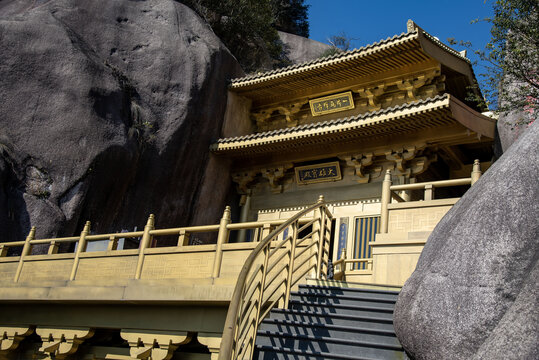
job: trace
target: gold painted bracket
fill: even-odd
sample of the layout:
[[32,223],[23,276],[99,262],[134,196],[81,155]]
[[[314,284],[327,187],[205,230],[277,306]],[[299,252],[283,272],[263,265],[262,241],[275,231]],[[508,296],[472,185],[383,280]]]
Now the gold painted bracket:
[[198,341],[203,345],[207,346],[211,354],[211,360],[217,360],[219,355],[220,345],[221,347],[222,334],[204,333],[199,333],[197,337]]
[[382,105],[379,99],[382,94],[384,94],[385,89],[387,84],[382,83],[378,85],[366,88],[360,88],[355,91],[359,94],[361,98],[367,99],[368,109],[372,111],[380,110]]
[[437,154],[428,152],[426,154],[424,151],[422,156],[417,156],[417,154],[427,146],[423,144],[412,146],[405,146],[396,150],[391,150],[386,152],[386,159],[395,162],[395,170],[394,175],[399,176],[403,176],[406,178],[414,177],[426,171],[429,165],[437,160]]
[[296,126],[299,121],[297,115],[301,110],[304,104],[308,103],[308,99],[305,98],[295,102],[287,104],[265,108],[255,112],[252,112],[251,115],[254,120],[259,128],[263,128],[265,123],[269,120],[274,112],[277,111],[279,114],[284,115],[288,127]]
[[341,159],[345,160],[348,166],[354,167],[355,170],[354,173],[360,179],[356,180],[359,183],[368,183],[370,179],[370,174],[366,171],[366,167],[367,167],[373,164],[374,154],[372,153],[368,153],[364,154],[360,154],[352,156],[345,156]]
[[232,179],[237,185],[239,195],[240,194],[244,195],[249,193],[250,191],[250,185],[255,179],[258,172],[256,171],[244,171],[240,172],[234,173],[232,175]]
[[37,335],[41,337],[43,343],[39,351],[45,353],[49,354],[51,358],[58,359],[64,359],[77,352],[79,346],[87,339],[91,338],[94,334],[94,329],[88,328],[44,328],[38,327],[36,330]]
[[0,359],[9,359],[12,354],[17,350],[20,343],[26,337],[30,335],[34,332],[34,327],[28,326],[23,327],[0,327]]
[[262,176],[269,180],[270,185],[272,193],[281,193],[283,190],[283,185],[279,183],[285,176],[287,170],[293,167],[293,164],[285,164],[277,167],[267,168],[262,170]]
[[406,162],[413,159],[416,155],[419,150],[415,145],[410,146],[403,146],[402,148],[394,150],[387,150],[385,153],[387,161],[388,160],[395,162],[396,170],[402,173],[406,173],[405,164]]
[[174,352],[180,345],[185,344],[191,341],[192,337],[188,332],[177,332],[173,333],[162,331],[149,331],[133,329],[122,329],[121,333],[121,337],[130,343],[130,354],[132,358],[137,359],[168,360],[172,358]]
[[277,108],[279,112],[280,113],[284,115],[286,120],[287,124],[288,127],[292,127],[298,125],[298,119],[296,118],[296,114],[300,112],[302,105],[301,103],[293,103],[295,104],[290,104],[285,106],[281,106]]

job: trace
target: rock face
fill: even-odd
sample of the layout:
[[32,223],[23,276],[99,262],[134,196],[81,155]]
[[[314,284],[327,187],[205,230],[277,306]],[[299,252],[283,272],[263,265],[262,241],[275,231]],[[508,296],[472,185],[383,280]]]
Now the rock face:
[[[104,232],[143,227],[149,213],[156,213],[156,227],[181,226],[194,223],[216,223],[222,213],[230,185],[226,166],[210,160],[209,143],[219,136],[226,104],[227,79],[244,75],[238,64],[205,22],[186,6],[172,0],[150,1],[100,0],[0,1],[0,154],[0,241],[23,240],[31,225],[37,226],[37,238],[80,233],[84,221],[91,220],[94,232]],[[200,195],[211,196],[213,207],[199,211],[198,204],[209,202]],[[219,175],[215,182],[208,174]]]
[[481,178],[446,215],[432,233],[420,257],[416,270],[404,286],[397,302],[394,319],[397,336],[413,359],[539,359],[539,264],[539,185],[539,124],[535,123],[529,127],[509,149]]
[[515,111],[508,114],[502,114],[499,119],[497,123],[497,129],[500,142],[499,147],[501,147],[500,152],[505,152],[526,130],[528,126],[527,123],[531,120],[527,113],[519,112]]
[[331,46],[317,41],[293,34],[279,31],[279,36],[284,45],[287,57],[292,63],[296,64],[310,61],[318,58],[327,50],[331,48]]

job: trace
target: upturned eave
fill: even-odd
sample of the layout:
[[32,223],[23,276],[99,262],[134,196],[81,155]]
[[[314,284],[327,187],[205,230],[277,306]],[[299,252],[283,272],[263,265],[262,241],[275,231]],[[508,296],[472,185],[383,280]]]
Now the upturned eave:
[[306,146],[312,146],[318,144],[338,143],[352,139],[359,140],[363,138],[382,138],[386,136],[393,136],[397,134],[409,134],[429,128],[443,128],[449,126],[460,126],[467,132],[476,133],[478,137],[493,139],[496,121],[475,111],[451,95],[447,94],[440,96],[377,111],[362,114],[355,116],[318,123],[307,124],[294,127],[236,137],[220,139],[209,147],[213,153],[234,156],[253,156],[275,152],[290,151]]

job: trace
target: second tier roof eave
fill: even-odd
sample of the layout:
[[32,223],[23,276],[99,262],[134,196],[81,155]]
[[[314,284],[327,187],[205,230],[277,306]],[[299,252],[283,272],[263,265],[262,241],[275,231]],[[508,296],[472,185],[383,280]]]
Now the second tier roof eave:
[[323,136],[334,133],[345,133],[363,128],[373,127],[385,122],[389,122],[427,112],[443,109],[456,114],[456,120],[468,129],[488,138],[494,138],[495,120],[483,116],[448,94],[377,111],[362,114],[350,117],[317,123],[306,124],[294,127],[236,137],[220,139],[209,148],[216,153],[242,152],[261,147],[274,146],[285,146],[285,144]]

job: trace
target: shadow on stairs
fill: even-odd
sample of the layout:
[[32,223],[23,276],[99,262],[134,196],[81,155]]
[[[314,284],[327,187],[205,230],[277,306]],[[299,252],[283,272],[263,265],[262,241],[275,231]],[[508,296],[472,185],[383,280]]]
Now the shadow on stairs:
[[291,295],[289,309],[274,309],[261,324],[257,335],[253,359],[266,360],[277,359],[312,360],[337,359],[371,360],[378,359],[408,359],[396,336],[393,327],[393,312],[398,293],[395,289],[387,290],[382,287],[374,288],[349,287],[346,283],[333,281],[326,284],[310,285],[300,285],[298,291]]

